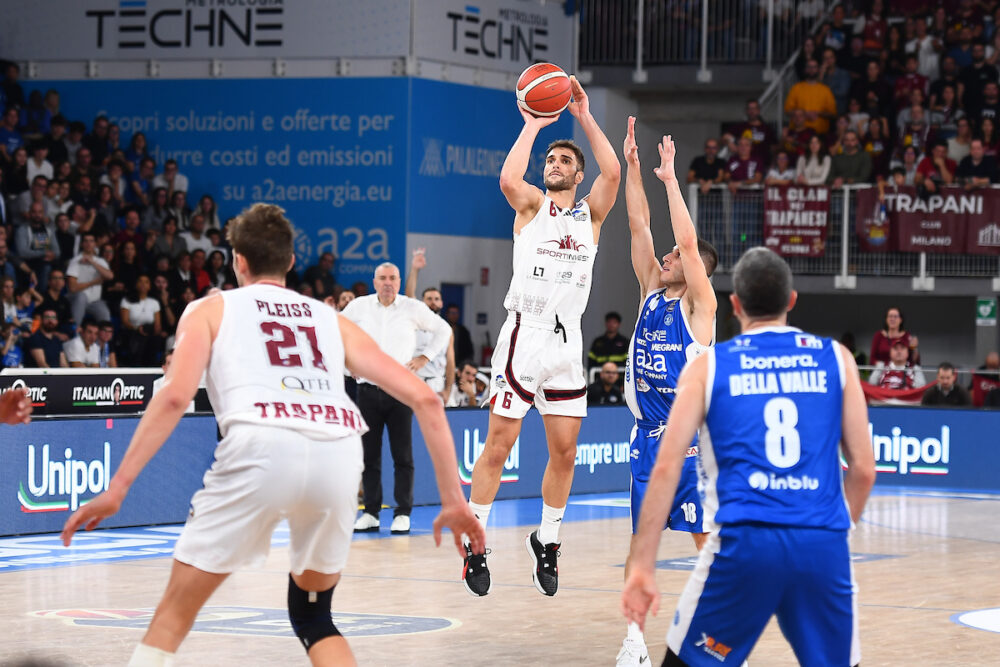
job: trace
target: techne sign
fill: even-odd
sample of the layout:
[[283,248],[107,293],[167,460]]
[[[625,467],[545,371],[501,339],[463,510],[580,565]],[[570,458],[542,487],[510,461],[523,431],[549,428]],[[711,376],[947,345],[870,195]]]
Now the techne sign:
[[279,47],[283,45],[283,25],[284,0],[175,0],[168,2],[156,2],[149,0],[119,0],[119,2],[84,10],[86,30],[93,39],[93,46],[99,50],[108,48],[125,49],[144,49],[151,45],[167,49],[182,49],[194,46],[211,49],[229,46]]
[[418,58],[515,73],[536,62],[553,62],[564,67],[571,67],[571,38],[573,34],[572,19],[566,15],[561,3],[549,2],[543,4],[533,0],[426,0],[418,4],[413,17],[414,53]]
[[0,41],[6,58],[25,61],[110,60],[118,58],[154,58],[165,60],[267,58],[400,57],[409,53],[410,0],[367,0],[351,3],[335,0],[46,0],[3,3],[3,19],[0,23]]

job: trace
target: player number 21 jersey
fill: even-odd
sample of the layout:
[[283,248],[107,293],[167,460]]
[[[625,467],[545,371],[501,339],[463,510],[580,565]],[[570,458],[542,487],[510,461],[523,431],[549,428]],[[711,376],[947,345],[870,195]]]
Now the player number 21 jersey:
[[316,439],[331,440],[364,433],[367,427],[358,410],[344,390],[344,350],[336,312],[325,304],[276,285],[258,284],[222,292],[225,310],[213,345],[207,372],[207,389],[223,437],[232,424],[260,424],[292,429]]
[[584,200],[567,209],[560,209],[551,198],[545,197],[535,217],[514,236],[513,274],[504,305],[508,311],[521,313],[529,317],[554,322],[557,314],[562,322],[578,322],[586,308],[590,293],[594,259],[597,252],[597,245],[594,241],[591,213],[588,203]]

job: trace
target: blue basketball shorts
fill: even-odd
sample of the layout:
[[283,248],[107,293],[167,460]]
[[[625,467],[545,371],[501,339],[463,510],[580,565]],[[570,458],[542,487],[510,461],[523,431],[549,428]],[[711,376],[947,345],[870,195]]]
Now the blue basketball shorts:
[[847,531],[746,524],[725,526],[710,535],[682,594],[666,639],[669,648],[689,666],[741,665],[752,649],[774,614],[800,665],[846,667],[860,662],[854,579]]
[[[630,444],[631,484],[630,488],[632,533],[636,533],[639,516],[650,474],[655,464],[659,446],[661,429],[649,429],[637,425],[633,427]],[[697,452],[693,449],[686,458],[665,528],[683,532],[700,533],[704,532],[702,525],[702,508],[697,486],[698,479],[697,468]]]

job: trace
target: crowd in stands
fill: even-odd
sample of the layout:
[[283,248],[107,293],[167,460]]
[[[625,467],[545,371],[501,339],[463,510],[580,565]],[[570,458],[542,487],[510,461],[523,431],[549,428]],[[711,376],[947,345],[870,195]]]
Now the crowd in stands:
[[[127,137],[106,117],[93,118],[89,128],[81,121],[67,119],[60,110],[61,100],[58,90],[31,90],[26,96],[17,64],[4,63],[0,94],[0,280],[3,303],[0,357],[3,367],[72,367],[159,366],[170,347],[177,322],[187,304],[211,290],[235,288],[231,250],[224,237],[224,219],[210,194],[197,195],[198,189],[170,158],[161,166],[154,161],[152,139],[139,132]],[[367,283],[357,283],[348,291],[335,284],[333,255],[325,252],[314,267],[288,273],[290,287],[343,308],[356,294],[367,294]]]
[[721,137],[706,140],[705,153],[691,163],[687,181],[700,184],[704,193],[713,184],[728,183],[731,189],[764,183],[842,186],[848,184],[908,185],[930,194],[943,186],[982,187],[998,182],[997,159],[1000,143],[997,125],[1000,103],[1000,0],[871,0],[867,2],[843,2],[834,7],[831,15],[802,45],[794,65],[799,81],[791,87],[783,104],[787,122],[778,132],[762,118],[757,100],[747,101],[745,121],[725,127]]

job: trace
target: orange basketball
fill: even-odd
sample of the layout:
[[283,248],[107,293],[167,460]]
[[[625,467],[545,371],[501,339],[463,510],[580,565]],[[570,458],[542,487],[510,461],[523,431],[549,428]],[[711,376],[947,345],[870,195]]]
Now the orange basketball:
[[518,105],[526,111],[536,116],[544,117],[558,115],[565,109],[571,100],[571,83],[566,73],[556,65],[548,63],[539,63],[530,66],[522,72],[517,82],[516,91]]

